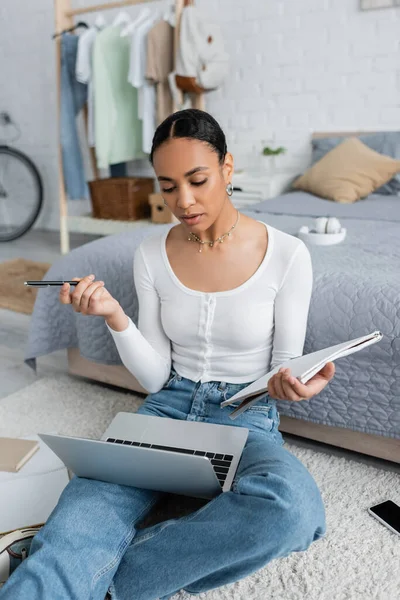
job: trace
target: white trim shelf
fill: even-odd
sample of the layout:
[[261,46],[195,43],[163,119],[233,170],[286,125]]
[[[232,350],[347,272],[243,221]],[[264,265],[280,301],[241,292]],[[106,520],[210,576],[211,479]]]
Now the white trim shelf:
[[68,228],[71,232],[92,234],[96,235],[110,235],[124,231],[137,229],[151,225],[157,225],[157,223],[153,223],[150,219],[145,219],[133,221],[124,221],[94,218],[89,215],[83,215],[81,216],[68,216]]

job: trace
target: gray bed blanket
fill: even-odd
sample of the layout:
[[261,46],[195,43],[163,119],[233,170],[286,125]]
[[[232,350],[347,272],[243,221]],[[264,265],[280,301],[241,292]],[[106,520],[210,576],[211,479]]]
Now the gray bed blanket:
[[400,196],[389,196],[373,194],[352,204],[343,204],[326,200],[305,192],[294,191],[276,197],[272,199],[262,201],[249,207],[248,210],[252,211],[279,214],[287,214],[301,216],[331,216],[339,218],[347,218],[361,220],[400,221]]
[[[313,264],[314,282],[304,352],[310,352],[366,334],[379,329],[384,336],[381,342],[337,362],[335,377],[322,393],[308,401],[297,402],[277,401],[280,414],[316,422],[400,439],[400,197],[373,196],[352,205],[343,205],[320,199],[302,192],[293,192],[258,204],[244,213],[295,236],[301,225],[311,225],[314,216],[337,216],[347,229],[347,237],[341,244],[329,246],[309,246]],[[34,367],[36,358],[62,348],[78,347],[85,358],[103,364],[121,364],[114,342],[102,319],[76,314],[71,307],[59,305],[57,288],[39,290],[32,317],[30,333],[25,355],[27,363]],[[76,249],[52,265],[45,278],[62,279],[94,273],[118,300],[127,314],[137,323],[137,300],[134,288],[132,262],[135,249],[145,237],[155,233],[155,225],[133,232],[126,232],[97,240]],[[158,231],[165,231],[173,225],[158,225]]]

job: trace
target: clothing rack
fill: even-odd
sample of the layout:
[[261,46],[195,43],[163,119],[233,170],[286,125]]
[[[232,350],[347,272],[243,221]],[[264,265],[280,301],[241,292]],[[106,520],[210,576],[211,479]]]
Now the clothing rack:
[[[154,0],[122,0],[73,9],[71,5],[71,0],[54,0],[55,20],[55,31],[58,33],[74,26],[74,17],[88,13],[126,7],[131,5],[146,4]],[[60,249],[62,255],[70,251],[69,236],[69,223],[67,197],[65,187],[61,146],[59,141],[58,169],[59,173],[59,198],[60,220]],[[59,36],[55,39],[56,46],[57,100],[58,140],[60,140],[60,114],[61,92],[61,37]],[[175,18],[176,22],[174,34],[174,62],[175,64],[179,41],[180,21],[183,8],[193,2],[190,0],[175,0]],[[204,94],[192,94],[192,105],[197,108],[204,109]],[[94,149],[90,148],[90,154],[94,177],[99,178]],[[92,232],[91,227],[82,226],[79,231],[86,232]],[[84,217],[85,224],[94,220],[89,217]],[[84,114],[87,125],[87,106]],[[174,100],[174,112],[178,109]]]

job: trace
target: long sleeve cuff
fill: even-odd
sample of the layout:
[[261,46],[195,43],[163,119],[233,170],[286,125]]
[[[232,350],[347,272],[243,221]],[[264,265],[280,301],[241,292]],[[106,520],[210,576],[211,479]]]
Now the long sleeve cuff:
[[122,361],[125,367],[131,372],[141,385],[145,389],[150,393],[155,393],[161,390],[168,378],[171,366],[171,357],[163,357],[157,353],[149,342],[144,337],[129,317],[129,322],[127,328],[122,331],[116,331],[112,329],[106,324],[113,338]]
[[126,329],[121,331],[118,331],[114,330],[109,326],[107,322],[105,322],[108,329],[114,338],[121,338],[129,336],[133,335],[132,334],[132,329],[136,329],[136,331],[138,331],[136,327],[130,317],[128,317],[128,325]]

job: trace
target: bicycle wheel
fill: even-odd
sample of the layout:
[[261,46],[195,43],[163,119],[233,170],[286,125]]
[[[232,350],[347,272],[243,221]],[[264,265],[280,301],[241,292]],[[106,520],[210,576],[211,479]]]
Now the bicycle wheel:
[[43,187],[41,177],[34,163],[23,153],[8,146],[0,145],[0,242],[6,242],[19,238],[31,228],[39,215],[43,202]]

